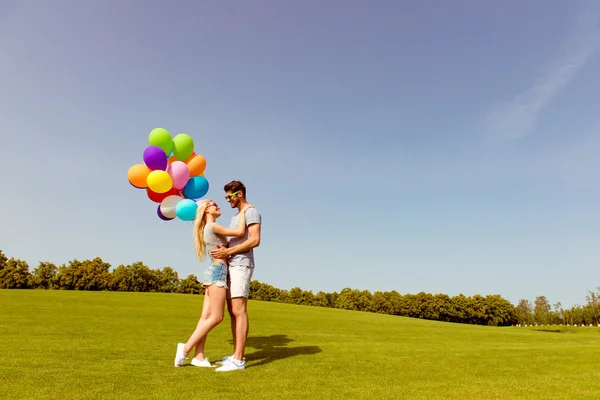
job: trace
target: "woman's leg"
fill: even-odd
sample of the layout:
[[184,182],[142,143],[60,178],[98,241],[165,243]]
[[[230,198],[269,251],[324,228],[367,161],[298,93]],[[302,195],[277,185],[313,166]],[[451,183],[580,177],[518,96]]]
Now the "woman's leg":
[[207,289],[210,298],[209,307],[209,315],[206,320],[200,321],[197,327],[188,340],[184,347],[183,352],[186,357],[190,353],[192,348],[198,344],[210,331],[222,321],[226,296],[226,289],[222,287],[214,285],[210,285]]
[[[203,308],[201,316],[196,329],[199,329],[201,325],[209,318],[210,314],[210,298],[208,294],[208,290],[205,290]],[[205,334],[198,342],[195,347],[194,358],[200,361],[204,360],[205,356],[204,355],[204,350],[207,336]]]

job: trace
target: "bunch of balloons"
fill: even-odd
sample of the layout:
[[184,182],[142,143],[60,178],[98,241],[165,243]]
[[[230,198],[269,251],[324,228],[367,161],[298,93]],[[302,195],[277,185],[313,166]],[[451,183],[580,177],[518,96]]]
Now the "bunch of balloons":
[[185,221],[194,220],[199,201],[208,191],[210,185],[204,175],[206,160],[203,156],[194,152],[194,140],[188,135],[183,133],[177,134],[174,138],[165,128],[156,128],[151,131],[148,138],[149,146],[143,151],[143,162],[131,166],[128,171],[128,179],[131,185],[136,188],[145,190],[149,199],[154,202],[159,204],[157,210],[158,217],[166,221],[178,218]]

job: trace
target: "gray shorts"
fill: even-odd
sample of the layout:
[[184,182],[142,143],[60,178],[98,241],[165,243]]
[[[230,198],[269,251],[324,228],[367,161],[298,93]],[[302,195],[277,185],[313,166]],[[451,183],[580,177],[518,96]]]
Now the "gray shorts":
[[254,267],[240,266],[229,266],[229,273],[227,279],[228,287],[227,294],[227,298],[231,298],[242,297],[247,298],[249,297],[250,285],[254,269]]

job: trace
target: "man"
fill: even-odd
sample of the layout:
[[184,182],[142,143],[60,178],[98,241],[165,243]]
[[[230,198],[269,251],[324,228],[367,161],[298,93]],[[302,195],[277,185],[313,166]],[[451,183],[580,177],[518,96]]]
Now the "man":
[[[254,257],[253,248],[260,246],[261,222],[262,217],[255,207],[245,210],[246,224],[247,228],[243,237],[234,237],[229,239],[227,248],[221,246],[211,252],[212,258],[228,258],[229,264],[227,299],[227,306],[231,319],[231,327],[234,344],[234,351],[233,355],[225,357],[218,363],[223,365],[215,370],[221,372],[240,370],[245,368],[244,352],[249,329],[249,323],[247,311],[247,301],[249,296],[250,284],[254,269]],[[231,219],[230,227],[236,228],[239,220],[239,211],[248,203],[246,199],[246,187],[241,181],[232,181],[224,186],[226,200],[230,203],[231,208],[238,208],[238,213]]]

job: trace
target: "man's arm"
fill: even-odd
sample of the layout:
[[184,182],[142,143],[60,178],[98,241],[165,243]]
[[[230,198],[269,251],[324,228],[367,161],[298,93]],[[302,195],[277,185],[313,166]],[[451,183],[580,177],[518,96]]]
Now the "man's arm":
[[225,249],[225,253],[228,257],[232,255],[246,252],[260,245],[261,223],[255,223],[248,226],[248,231],[249,237],[243,242],[238,245]]
[[213,249],[210,253],[212,258],[218,258],[223,259],[235,254],[242,253],[260,245],[260,223],[254,223],[250,225],[249,224],[248,229],[249,237],[243,242],[236,246],[229,248],[224,247],[220,245],[217,245],[218,249]]

